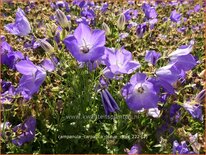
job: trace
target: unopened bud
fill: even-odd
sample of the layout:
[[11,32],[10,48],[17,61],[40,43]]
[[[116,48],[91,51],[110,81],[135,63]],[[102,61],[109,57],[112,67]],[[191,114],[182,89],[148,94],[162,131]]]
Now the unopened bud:
[[67,18],[66,16],[61,10],[57,9],[56,12],[56,17],[57,21],[60,25],[62,28],[69,28],[70,30],[70,23]]
[[118,29],[123,30],[124,30],[126,22],[126,19],[124,14],[121,14],[118,19],[117,21],[117,25]]
[[105,32],[107,34],[105,35],[110,35],[111,33],[109,26],[105,23],[103,21],[102,28]]
[[38,41],[40,42],[40,46],[47,52],[52,53],[54,53],[54,49],[50,43],[45,40],[41,39],[43,40]]

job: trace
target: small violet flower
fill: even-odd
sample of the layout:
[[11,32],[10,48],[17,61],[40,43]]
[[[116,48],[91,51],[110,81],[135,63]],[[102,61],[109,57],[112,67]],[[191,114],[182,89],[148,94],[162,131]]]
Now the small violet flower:
[[4,27],[7,31],[15,35],[22,36],[27,36],[31,31],[31,27],[29,22],[25,16],[25,14],[23,10],[19,8],[18,9],[16,13],[16,15],[15,22],[13,23],[8,24],[5,26]]
[[22,96],[26,99],[30,99],[32,95],[38,91],[40,86],[41,86],[44,81],[46,77],[46,71],[42,67],[34,65],[30,60],[22,60],[16,64],[16,69],[23,75],[20,80],[19,85],[17,88],[17,91],[21,93]]
[[157,17],[157,14],[155,8],[152,7],[148,4],[144,3],[142,6],[142,10],[143,10],[147,19],[153,19]]
[[[138,61],[136,61],[132,60],[132,56],[131,52],[128,51],[123,48],[122,48],[118,50],[113,49],[109,48],[106,48],[105,52],[106,58],[105,63],[107,67],[104,70],[105,76],[109,78],[114,78],[113,77],[113,76],[123,74],[130,74],[138,68],[140,67],[140,65]],[[107,76],[109,72],[110,75],[112,75],[112,77],[111,76]]]
[[193,154],[195,153],[189,150],[187,145],[185,141],[182,141],[180,145],[176,139],[173,143],[173,154],[178,154],[176,153],[181,154]]
[[105,42],[105,32],[101,30],[93,30],[92,32],[88,25],[86,25],[82,23],[80,23],[78,27],[75,30],[73,35],[71,35],[67,36],[64,40],[64,44],[66,45],[67,51],[68,49],[73,56],[73,57],[77,59],[77,61],[84,62],[94,61],[104,55],[105,46],[104,48]]
[[13,128],[13,130],[16,134],[16,138],[12,140],[12,143],[18,146],[22,146],[25,143],[29,142],[33,140],[35,136],[36,120],[34,117],[30,116],[25,122],[18,125]]
[[140,154],[142,149],[140,145],[138,144],[136,144],[132,146],[130,150],[127,151],[127,152],[129,155],[134,154]]
[[183,105],[184,108],[191,114],[193,118],[198,119],[202,121],[203,121],[202,110],[202,105],[198,104],[193,104],[190,102],[185,102]]
[[136,111],[144,109],[157,108],[157,103],[159,99],[158,95],[154,88],[154,85],[150,82],[147,80],[147,76],[145,74],[141,73],[136,73],[136,74],[132,76],[129,82],[124,86],[122,90],[122,94],[125,99],[128,106],[131,110]]
[[182,16],[181,14],[180,14],[175,10],[171,12],[170,19],[172,22],[176,22],[176,23],[180,21]]
[[136,29],[136,33],[139,38],[142,38],[144,34],[147,30],[148,28],[146,23],[141,23],[143,24],[139,24]]
[[161,54],[156,52],[155,50],[147,50],[146,53],[145,57],[145,61],[146,61],[153,65],[154,66],[157,62],[158,60],[161,56]]

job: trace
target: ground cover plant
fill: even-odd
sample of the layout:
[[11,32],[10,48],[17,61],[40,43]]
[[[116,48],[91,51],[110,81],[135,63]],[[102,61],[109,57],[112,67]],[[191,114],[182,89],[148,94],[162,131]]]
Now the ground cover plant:
[[1,68],[1,153],[60,153],[74,153],[155,154],[167,153],[180,154],[205,154],[204,145],[204,102],[205,94],[204,83],[205,65],[204,52],[204,8],[206,4],[202,0],[152,1],[96,1],[74,0],[72,1],[32,1],[24,2],[6,1],[2,2],[1,13]]

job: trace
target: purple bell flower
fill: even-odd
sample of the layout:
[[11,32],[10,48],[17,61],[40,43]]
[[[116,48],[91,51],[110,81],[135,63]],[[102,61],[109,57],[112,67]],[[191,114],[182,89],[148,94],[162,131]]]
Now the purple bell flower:
[[7,65],[9,68],[14,69],[15,69],[15,65],[18,60],[20,60],[24,59],[24,57],[22,53],[18,51],[13,51],[12,47],[5,41],[2,41],[0,44],[1,44],[0,48],[1,62],[3,64]]
[[181,69],[185,71],[188,71],[192,69],[197,65],[197,61],[195,59],[193,55],[189,54],[187,55],[185,55],[174,58],[170,58],[171,62],[169,63],[174,64],[175,64],[175,66],[179,69]]
[[44,69],[39,66],[34,65],[30,60],[22,60],[16,64],[16,69],[23,75],[20,80],[19,85],[17,88],[17,92],[21,94],[26,100],[30,99],[33,94],[37,92],[44,81],[46,77],[46,73],[45,69]]
[[86,17],[88,19],[92,19],[92,21],[95,17],[96,16],[94,11],[90,8],[84,8],[81,12],[81,16]]
[[202,105],[200,104],[193,104],[190,102],[185,102],[183,105],[184,108],[191,114],[193,118],[198,119],[202,121],[203,121],[202,110]]
[[158,69],[157,69],[156,73],[158,80],[163,81],[165,81],[169,83],[170,84],[172,84],[177,81],[180,76],[179,77],[180,71],[174,64],[169,64],[165,66]]
[[108,9],[109,4],[106,2],[102,4],[101,11],[103,13],[105,13]]
[[101,93],[102,102],[105,110],[106,115],[110,115],[109,114],[120,110],[118,105],[112,96],[107,89],[102,89],[100,93]]
[[49,59],[45,59],[42,63],[42,67],[49,72],[51,72],[55,70],[55,64]]
[[170,18],[172,22],[176,22],[176,23],[180,21],[182,16],[181,14],[180,14],[175,10],[171,12]]
[[201,8],[200,4],[196,4],[198,5],[195,5],[194,10],[194,12],[199,12]]
[[189,150],[187,145],[185,141],[182,141],[180,145],[176,139],[173,143],[173,154],[178,154],[176,153],[181,154],[195,154],[195,153]]
[[137,26],[136,33],[139,38],[142,38],[144,34],[147,30],[148,28],[146,24],[147,23],[143,23],[141,24],[140,24]]
[[3,104],[7,104],[12,102],[16,94],[16,90],[12,84],[11,82],[7,82],[3,81],[1,82],[2,90],[0,100],[2,104],[3,106]]
[[144,3],[142,6],[142,8],[144,12],[147,19],[152,19],[157,18],[157,14],[155,8],[152,7],[148,4]]
[[147,80],[147,76],[145,74],[141,73],[136,73],[136,74],[132,76],[129,82],[123,87],[122,92],[123,97],[124,97],[129,108],[134,111],[138,111],[144,109],[156,108],[157,107],[157,103],[159,99],[158,95],[154,88],[154,85],[150,82]]
[[2,93],[8,90],[9,90],[10,86],[11,88],[12,83],[11,82],[7,82],[3,80],[3,82],[1,79],[1,85]]
[[194,39],[193,41],[192,39],[188,45],[183,45],[178,48],[176,48],[178,49],[174,51],[168,55],[168,57],[173,58],[181,56],[190,54],[191,50],[192,51],[194,43]]
[[179,120],[181,115],[180,114],[180,110],[181,106],[177,104],[172,104],[170,108],[170,119],[174,120],[176,124]]
[[142,149],[140,145],[139,144],[135,144],[135,146],[134,144],[128,152],[129,155],[136,154],[140,154]]
[[19,8],[18,9],[16,13],[16,15],[15,22],[13,23],[8,24],[5,26],[4,27],[7,31],[15,35],[22,36],[27,36],[31,31],[31,27],[29,22],[25,16],[25,14],[23,10]]
[[133,10],[130,9],[128,9],[123,12],[123,13],[127,22],[128,21],[132,18],[131,15],[131,11]]
[[132,56],[131,52],[128,51],[123,48],[122,48],[118,50],[107,48],[105,51],[106,55],[106,59],[105,63],[107,67],[105,68],[104,72],[111,72],[111,74],[115,75],[126,74],[130,74],[138,68],[140,67],[140,65],[138,61],[134,61],[132,60]]
[[119,106],[118,105],[110,93],[107,88],[108,88],[108,83],[104,77],[100,77],[99,83],[100,82],[97,88],[97,91],[100,92],[103,106],[104,106],[105,114],[108,115],[111,113],[113,113],[120,110]]
[[145,57],[145,61],[146,61],[150,63],[154,66],[157,62],[158,60],[161,56],[161,54],[156,52],[155,50],[147,50],[146,53]]
[[84,25],[88,25],[92,22],[90,20],[85,17],[80,17],[82,18],[77,18],[76,21],[76,23],[80,24],[81,23],[86,24]]
[[31,116],[30,116],[25,122],[18,125],[13,128],[13,132],[15,132],[17,136],[16,138],[12,140],[12,143],[18,146],[22,146],[25,143],[29,142],[33,140],[35,136],[36,120],[36,119]]
[[104,48],[105,42],[105,32],[101,30],[95,30],[91,31],[91,29],[86,25],[82,23],[80,23],[78,27],[75,30],[73,35],[71,35],[67,36],[64,40],[64,44],[66,45],[67,51],[68,49],[73,56],[73,57],[77,59],[77,61],[83,62],[94,61],[101,57],[104,53],[105,47]]

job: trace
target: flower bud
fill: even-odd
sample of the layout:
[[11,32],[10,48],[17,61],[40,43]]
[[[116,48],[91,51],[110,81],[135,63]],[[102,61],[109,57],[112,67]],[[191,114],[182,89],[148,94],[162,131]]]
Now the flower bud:
[[59,23],[62,28],[70,28],[70,23],[67,18],[66,16],[61,10],[57,9],[56,12],[56,18],[58,23]]
[[105,32],[107,34],[105,35],[110,35],[111,33],[109,26],[105,23],[103,21],[102,28]]
[[43,39],[38,42],[40,42],[40,46],[47,52],[52,53],[54,53],[54,49],[51,45],[50,43]]
[[118,29],[123,30],[124,30],[126,22],[126,19],[124,14],[121,14],[118,19],[117,21],[117,25]]

